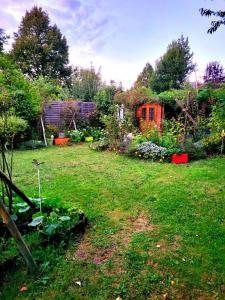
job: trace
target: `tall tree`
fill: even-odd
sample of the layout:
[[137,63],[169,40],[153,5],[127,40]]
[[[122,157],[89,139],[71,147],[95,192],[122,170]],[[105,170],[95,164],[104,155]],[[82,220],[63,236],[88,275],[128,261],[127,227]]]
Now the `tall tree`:
[[102,83],[101,84],[101,79],[100,68],[97,72],[93,66],[89,67],[91,68],[75,68],[72,75],[70,90],[71,90],[71,95],[75,98],[88,102],[93,101],[94,97],[97,93]]
[[7,40],[9,39],[9,36],[5,34],[5,30],[1,28],[0,29],[0,52],[3,52],[4,48],[4,45],[7,44]]
[[219,63],[215,61],[214,62],[210,62],[207,66],[205,71],[204,80],[205,83],[210,83],[214,84],[223,83],[225,80],[225,75],[223,66]]
[[56,25],[51,26],[48,14],[39,7],[34,6],[31,11],[27,11],[21,22],[18,33],[14,33],[15,41],[12,47],[12,54],[15,60],[19,65],[24,74],[25,74],[31,78],[35,78],[41,75],[56,79],[66,79],[71,74],[71,70],[68,64],[68,48],[66,38],[61,33]]
[[211,22],[211,26],[208,30],[207,32],[211,34],[215,32],[221,25],[225,25],[225,11],[220,11],[222,10],[216,11],[214,11],[210,9],[201,8],[200,11],[201,15],[204,16],[209,17],[213,16],[218,18],[218,19]]
[[190,49],[188,38],[184,38],[183,35],[177,40],[168,45],[167,51],[156,63],[156,67],[155,71],[152,76],[151,81],[151,86],[152,90],[158,93],[174,88],[178,90],[185,81],[190,73],[195,69],[195,65],[192,61],[193,57],[193,54]]
[[153,74],[154,70],[150,63],[146,63],[146,64],[142,72],[139,74],[137,79],[135,83],[135,87],[148,87],[146,88],[150,87],[151,78]]

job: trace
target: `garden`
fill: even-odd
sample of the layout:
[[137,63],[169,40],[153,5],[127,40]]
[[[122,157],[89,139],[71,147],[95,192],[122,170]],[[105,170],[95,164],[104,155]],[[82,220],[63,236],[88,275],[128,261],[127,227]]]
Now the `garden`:
[[[183,36],[171,42],[165,53],[157,62],[154,69],[148,62],[131,88],[126,90],[118,83],[111,81],[109,85],[103,81],[100,70],[96,71],[92,64],[88,69],[69,66],[67,42],[56,25],[51,26],[48,15],[41,8],[35,7],[22,18],[11,52],[3,51],[9,37],[0,29],[0,266],[0,299],[225,299],[225,256],[224,252],[225,232],[224,222],[225,208],[225,158],[225,77],[223,66],[215,61],[207,63],[203,81],[192,84],[187,78],[196,68],[188,39]],[[38,24],[32,24],[34,15]],[[36,35],[36,28],[43,34]],[[39,61],[29,60],[33,56]],[[40,49],[47,42],[47,48]]]

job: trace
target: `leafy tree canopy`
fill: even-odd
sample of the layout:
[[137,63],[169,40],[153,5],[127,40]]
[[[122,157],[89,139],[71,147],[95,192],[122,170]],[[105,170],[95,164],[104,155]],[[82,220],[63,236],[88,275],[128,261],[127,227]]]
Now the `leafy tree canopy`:
[[215,32],[221,25],[225,25],[225,11],[220,10],[218,11],[214,11],[210,9],[201,8],[200,11],[200,12],[202,16],[211,17],[211,16],[219,18],[217,20],[213,20],[211,23],[211,27],[209,28],[207,32],[211,34]]
[[195,68],[195,64],[192,63],[193,54],[190,49],[188,38],[184,38],[183,35],[176,41],[174,41],[168,46],[167,51],[156,63],[156,68],[151,80],[151,86],[152,90],[158,93],[171,89],[177,89],[181,88],[181,86],[185,81],[187,77]]
[[98,110],[102,113],[105,114],[109,114],[110,110],[110,108],[113,104],[113,102],[115,94],[122,91],[122,89],[121,85],[116,85],[112,80],[110,85],[104,85],[102,86],[94,97],[94,101],[96,102]]
[[63,80],[67,79],[71,75],[71,70],[68,65],[68,48],[66,38],[61,33],[56,25],[51,26],[49,18],[46,12],[43,11],[42,8],[34,6],[31,11],[27,11],[21,22],[18,32],[14,34],[15,41],[12,47],[12,54],[15,60],[19,65],[23,73],[33,79],[38,77],[41,75],[56,79]]
[[32,83],[27,80],[17,66],[15,65],[7,54],[0,54],[0,94],[3,99],[10,99],[11,104],[10,108],[17,116],[22,118],[28,121],[28,122],[32,122],[36,117],[37,112],[35,109],[35,104],[38,100],[37,95],[32,89]]
[[71,95],[73,98],[82,100],[87,102],[92,101],[93,101],[94,97],[97,93],[102,84],[100,70],[96,71],[94,67],[92,66],[89,68],[78,68],[74,69],[71,79],[71,85],[70,87]]
[[135,87],[150,87],[151,79],[151,78],[153,74],[154,70],[150,63],[146,63],[146,64],[142,72],[139,74],[137,79],[135,83]]
[[140,87],[138,88],[134,88],[130,90],[123,92],[117,92],[114,98],[115,103],[122,104],[124,104],[125,107],[132,109],[134,109],[139,105],[143,103],[155,101],[159,100],[158,99],[157,95],[150,90],[149,88],[144,87]]

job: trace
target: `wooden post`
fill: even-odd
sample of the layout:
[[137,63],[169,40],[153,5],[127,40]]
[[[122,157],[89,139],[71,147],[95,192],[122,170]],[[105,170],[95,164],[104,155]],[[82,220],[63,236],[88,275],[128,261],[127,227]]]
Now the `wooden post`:
[[2,200],[0,200],[0,216],[2,217],[3,221],[6,225],[12,236],[13,236],[17,243],[19,250],[25,261],[27,265],[32,272],[36,270],[37,268],[37,266],[29,250],[20,233],[15,223],[14,222],[11,218]]
[[28,197],[11,181],[0,169],[0,179],[2,179],[15,193],[31,207],[34,208],[36,207],[34,203],[32,203]]
[[44,140],[44,141],[46,148],[48,144],[47,143],[45,132],[45,129],[43,119],[41,115],[41,123],[42,129]]

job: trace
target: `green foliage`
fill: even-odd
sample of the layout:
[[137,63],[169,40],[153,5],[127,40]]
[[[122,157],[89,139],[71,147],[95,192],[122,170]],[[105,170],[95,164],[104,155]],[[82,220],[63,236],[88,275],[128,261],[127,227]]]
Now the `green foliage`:
[[127,108],[134,110],[140,105],[144,103],[149,103],[157,101],[158,99],[157,95],[151,91],[151,89],[144,87],[140,87],[132,89],[124,92],[119,92],[115,95],[114,99],[115,103],[122,104]]
[[187,139],[185,142],[184,147],[185,152],[189,153],[188,154],[189,160],[196,160],[203,159],[207,158],[207,154],[204,148],[204,146],[202,142],[198,142],[194,143],[193,142],[191,139]]
[[81,68],[76,68],[73,72],[71,78],[70,92],[72,97],[76,99],[79,99],[86,102],[93,101],[95,96],[97,93],[101,85],[101,77],[100,70],[96,71],[94,67],[92,65],[89,69]]
[[113,100],[115,95],[118,91],[118,87],[114,84],[112,84],[110,85],[101,87],[98,91],[96,95],[94,97],[94,101],[95,101],[97,105],[97,109],[103,114],[108,114],[111,106],[113,105]]
[[151,79],[154,72],[154,70],[150,63],[146,63],[146,64],[142,72],[139,74],[137,79],[135,83],[135,87],[143,87],[150,88],[151,83]]
[[92,126],[88,126],[82,129],[82,130],[84,137],[93,137],[94,141],[96,141],[103,138],[104,136],[104,130],[100,128],[90,127]]
[[35,95],[37,95],[36,101],[33,106],[34,106],[34,110],[40,113],[41,113],[43,106],[44,103],[58,100],[62,100],[63,88],[54,81],[45,76],[45,77],[41,75],[32,81],[31,90]]
[[99,139],[103,138],[104,134],[104,130],[100,128],[90,127],[92,126],[87,126],[79,130],[75,130],[67,131],[66,135],[70,138],[72,142],[77,142],[86,141],[85,139],[88,137],[92,137],[94,141],[98,141]]
[[20,150],[30,150],[42,148],[47,146],[45,144],[43,141],[35,140],[28,140],[30,141],[25,141],[20,143],[20,147],[19,145]]
[[25,131],[27,127],[27,122],[24,120],[18,117],[11,115],[7,117],[7,122],[6,119],[4,117],[0,117],[0,138],[4,140],[9,140],[14,138],[17,134]]
[[15,64],[11,60],[9,56],[4,54],[0,54],[0,96],[5,98],[6,97],[10,98],[11,104],[10,104],[13,109],[16,116],[20,117],[26,120],[30,123],[35,119],[37,115],[36,104],[38,100],[38,96],[35,91],[32,91],[32,83],[27,80]]
[[211,118],[209,119],[208,126],[210,129],[210,134],[205,136],[202,141],[203,141],[206,151],[210,153],[210,154],[217,153],[223,153],[225,152],[224,141],[225,137],[224,133],[225,127],[225,102],[223,98],[220,98],[220,101],[215,105],[213,107]]
[[60,80],[66,80],[70,76],[71,70],[67,65],[68,63],[68,48],[66,38],[61,33],[56,25],[51,26],[49,18],[46,12],[40,7],[34,6],[31,11],[27,11],[21,22],[18,31],[15,35],[15,41],[12,47],[12,54],[15,60],[19,65],[23,73],[32,78],[36,78],[41,75]]
[[158,61],[156,65],[156,68],[151,80],[151,86],[152,90],[158,93],[172,89],[179,89],[186,79],[187,76],[194,70],[195,66],[192,62],[193,55],[194,54],[190,52],[190,48],[188,38],[184,39],[183,35],[176,41],[174,41],[168,46],[167,51]]
[[52,134],[54,137],[58,137],[59,131],[58,127],[57,127],[53,125],[49,124],[50,125],[47,125],[45,129],[46,129],[46,137],[51,138]]
[[126,136],[129,132],[132,132],[133,127],[130,116],[127,111],[123,120],[120,120],[118,116],[118,106],[116,105],[111,107],[111,114],[107,115],[103,115],[101,119],[105,127],[105,142],[109,145],[111,149],[119,149],[124,141],[124,140]]
[[72,142],[79,142],[83,141],[84,137],[84,135],[82,131],[78,130],[72,130],[67,132],[67,137],[69,137],[70,138]]

